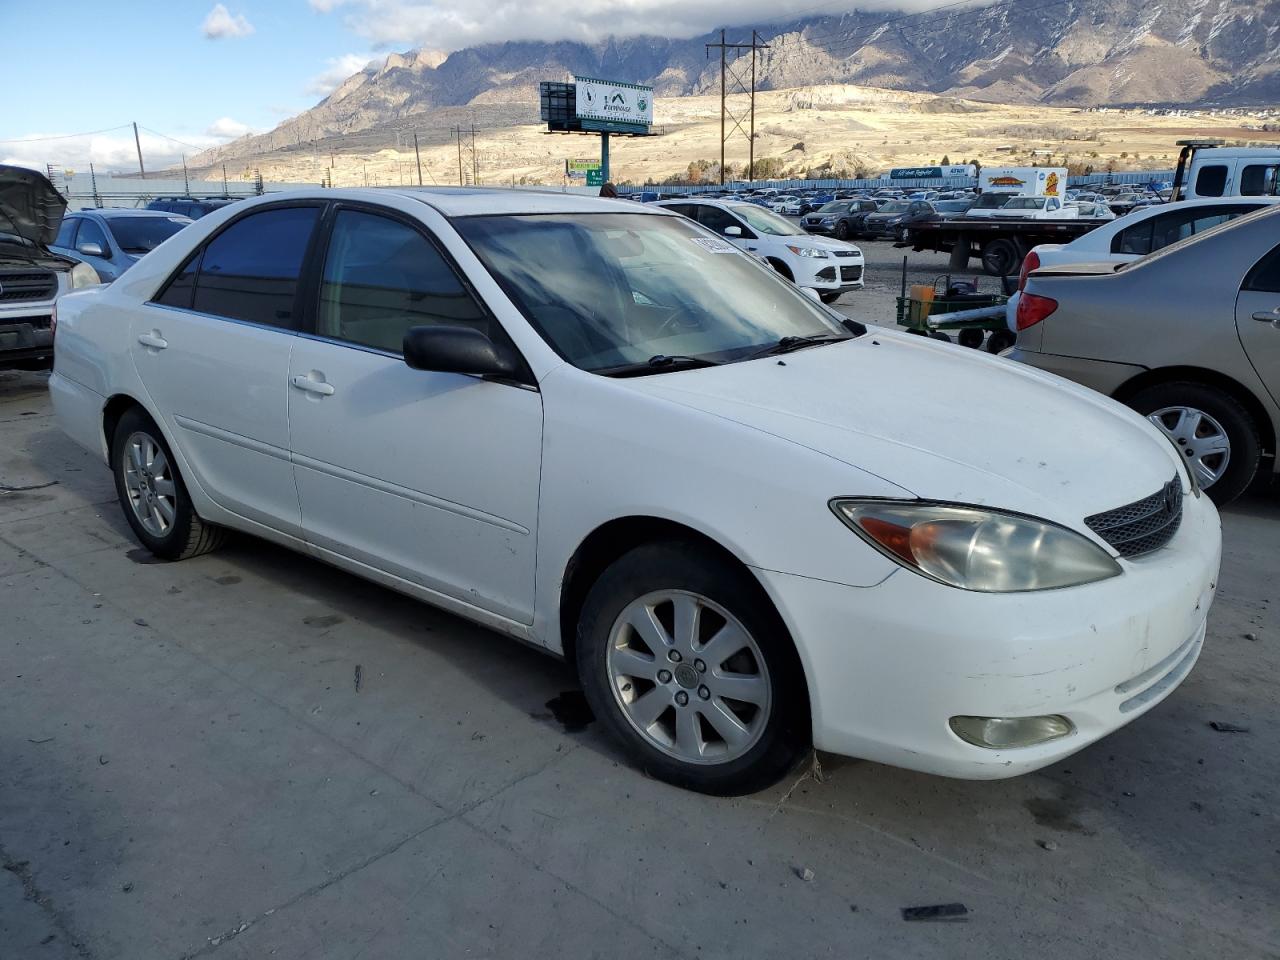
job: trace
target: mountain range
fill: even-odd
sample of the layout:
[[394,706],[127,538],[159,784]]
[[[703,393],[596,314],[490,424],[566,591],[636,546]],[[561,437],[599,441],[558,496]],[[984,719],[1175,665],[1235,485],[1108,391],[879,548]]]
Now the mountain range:
[[[1275,104],[1280,101],[1280,3],[1270,0],[1032,0],[1004,0],[988,5],[913,15],[868,11],[728,29],[729,42],[750,42],[754,29],[767,48],[757,52],[756,77],[761,90],[844,83],[939,94],[980,101],[1081,106],[1159,105],[1164,106]],[[347,136],[408,121],[422,122],[424,114],[453,115],[459,107],[508,104],[536,102],[538,83],[578,74],[654,85],[656,99],[718,92],[720,80],[719,57],[709,58],[705,44],[719,40],[719,32],[685,40],[655,37],[609,38],[593,44],[574,42],[512,42],[467,48],[447,55],[424,49],[392,54],[348,78],[322,102],[264,134],[246,137],[204,154],[198,161],[243,157],[335,136]]]

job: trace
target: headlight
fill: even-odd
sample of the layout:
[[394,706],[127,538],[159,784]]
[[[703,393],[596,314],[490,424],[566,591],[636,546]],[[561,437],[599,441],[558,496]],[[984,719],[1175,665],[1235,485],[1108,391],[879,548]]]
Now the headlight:
[[100,284],[101,280],[95,269],[87,263],[77,262],[70,272],[72,290]]
[[1121,574],[1121,566],[1097,544],[1078,533],[1046,521],[974,507],[963,507],[917,502],[835,499],[829,504],[838,517],[873,548],[915,572],[950,586],[973,591],[999,593],[1053,589],[1090,583]]
[[832,217],[823,218],[821,222],[824,224],[833,224],[836,222],[836,218]]
[[829,254],[825,251],[812,248],[787,245],[787,249],[797,256],[809,258],[824,259],[828,258]]

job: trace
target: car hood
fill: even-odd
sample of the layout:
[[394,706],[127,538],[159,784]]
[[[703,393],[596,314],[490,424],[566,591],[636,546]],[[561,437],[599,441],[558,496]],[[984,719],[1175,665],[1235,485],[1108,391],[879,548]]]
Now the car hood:
[[[1081,530],[1084,517],[1136,501],[1158,490],[1180,471],[1170,444],[1142,417],[1099,394],[1016,362],[910,335],[874,329],[865,335],[837,345],[812,347],[781,356],[626,381],[650,395],[744,425],[826,455],[881,478],[923,499],[984,505],[1041,517]],[[826,491],[827,496],[857,495],[858,489]]]
[[48,247],[56,237],[66,208],[66,201],[57,191],[46,177],[36,171],[21,167],[0,165],[0,231],[13,233],[42,247]]

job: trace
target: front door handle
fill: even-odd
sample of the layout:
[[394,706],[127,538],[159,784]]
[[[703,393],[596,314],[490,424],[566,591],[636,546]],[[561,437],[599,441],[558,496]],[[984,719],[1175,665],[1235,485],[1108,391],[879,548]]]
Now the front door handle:
[[145,346],[158,350],[166,349],[169,343],[161,336],[158,331],[153,331],[139,335],[138,342]]
[[1270,311],[1259,311],[1252,314],[1253,319],[1257,321],[1270,322],[1280,326],[1280,308]]
[[322,381],[316,380],[304,375],[297,375],[292,378],[291,382],[294,387],[304,391],[321,396],[330,396],[336,391],[332,384]]

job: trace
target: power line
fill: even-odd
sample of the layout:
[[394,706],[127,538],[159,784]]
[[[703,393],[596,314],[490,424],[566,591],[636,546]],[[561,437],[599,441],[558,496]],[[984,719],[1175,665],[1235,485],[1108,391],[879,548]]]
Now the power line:
[[162,133],[141,125],[139,125],[140,129],[166,140],[201,151],[208,149],[212,146],[217,146],[217,144],[207,144],[203,146],[194,144]]
[[130,127],[129,122],[114,127],[80,133],[61,135],[0,140],[0,143],[12,144],[17,143],[35,143],[80,138],[114,131]]

